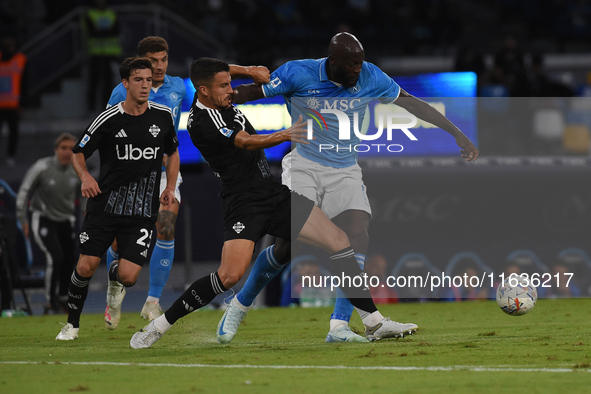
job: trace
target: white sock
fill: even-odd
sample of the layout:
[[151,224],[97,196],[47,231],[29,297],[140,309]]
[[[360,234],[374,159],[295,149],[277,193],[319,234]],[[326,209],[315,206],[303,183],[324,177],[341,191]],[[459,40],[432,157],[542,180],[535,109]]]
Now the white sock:
[[382,314],[378,311],[372,312],[374,313],[369,314],[364,317],[362,317],[362,321],[365,326],[372,327],[376,325],[381,322],[384,318]]
[[154,324],[156,328],[161,334],[165,334],[172,326],[168,321],[165,316],[164,314],[159,317],[153,320]]
[[154,302],[158,303],[159,302],[159,298],[150,296],[148,296],[146,300],[146,304],[148,302]]
[[330,322],[330,331],[334,330],[335,329],[340,326],[345,325],[343,326],[348,326],[348,322],[343,320],[335,319],[331,319]]
[[232,301],[233,305],[238,309],[243,312],[248,312],[251,308],[251,306],[248,306],[248,307],[241,304],[237,297],[234,297]]

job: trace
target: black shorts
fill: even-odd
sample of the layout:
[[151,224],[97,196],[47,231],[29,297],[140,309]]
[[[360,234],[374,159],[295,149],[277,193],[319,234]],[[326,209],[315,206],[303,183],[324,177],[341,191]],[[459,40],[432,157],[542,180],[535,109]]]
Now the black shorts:
[[81,254],[99,257],[101,258],[116,238],[117,239],[118,253],[120,258],[124,259],[141,266],[145,263],[148,257],[148,251],[150,244],[154,222],[149,219],[144,219],[106,216],[88,213],[84,219],[80,235],[80,250]]
[[270,183],[257,188],[230,194],[223,197],[223,206],[225,223],[224,230],[224,240],[241,239],[246,239],[256,242],[266,234],[290,240],[293,233],[297,237],[312,210],[314,203],[308,199],[296,193],[291,192],[286,186],[275,183]]

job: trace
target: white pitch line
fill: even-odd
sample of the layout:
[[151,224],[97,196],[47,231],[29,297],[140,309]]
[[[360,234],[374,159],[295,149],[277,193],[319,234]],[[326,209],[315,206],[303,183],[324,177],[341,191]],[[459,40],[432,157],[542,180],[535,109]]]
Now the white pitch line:
[[522,367],[516,368],[508,365],[502,366],[437,366],[425,367],[409,366],[405,367],[401,366],[326,366],[320,365],[316,366],[310,365],[228,365],[202,364],[183,364],[161,363],[133,363],[111,362],[56,362],[50,361],[46,362],[38,361],[0,361],[1,364],[40,365],[44,364],[49,365],[100,365],[123,366],[164,367],[187,368],[214,368],[237,369],[316,369],[339,370],[376,370],[399,371],[462,371],[485,372],[549,372],[553,373],[576,372],[591,372],[591,368],[546,368]]

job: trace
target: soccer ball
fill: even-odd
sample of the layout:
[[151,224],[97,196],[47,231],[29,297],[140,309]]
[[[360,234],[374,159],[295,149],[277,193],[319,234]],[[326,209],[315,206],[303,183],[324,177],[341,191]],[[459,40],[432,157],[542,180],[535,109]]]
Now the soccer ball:
[[513,316],[519,316],[527,313],[533,309],[537,300],[537,291],[536,287],[532,285],[528,279],[523,277],[513,275],[504,280],[497,289],[496,296],[497,303],[501,309],[506,313]]

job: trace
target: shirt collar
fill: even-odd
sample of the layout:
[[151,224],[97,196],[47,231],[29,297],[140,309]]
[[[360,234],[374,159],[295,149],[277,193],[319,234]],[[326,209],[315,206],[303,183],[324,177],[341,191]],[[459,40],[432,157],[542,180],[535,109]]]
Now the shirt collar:
[[163,82],[163,84],[157,87],[153,87],[150,89],[156,93],[165,85],[170,83],[170,78],[166,73]]
[[329,81],[329,79],[326,70],[326,63],[328,58],[321,59],[319,73],[320,77],[320,81]]
[[339,87],[343,86],[340,83],[330,80],[327,74],[326,68],[326,64],[328,60],[328,58],[323,58],[320,63],[320,67],[319,71],[320,79],[321,82],[330,82],[334,84]]
[[196,108],[203,109],[210,109],[210,108],[201,103],[197,98],[195,105],[198,107]]

